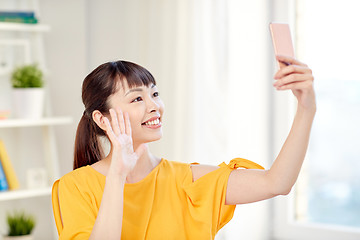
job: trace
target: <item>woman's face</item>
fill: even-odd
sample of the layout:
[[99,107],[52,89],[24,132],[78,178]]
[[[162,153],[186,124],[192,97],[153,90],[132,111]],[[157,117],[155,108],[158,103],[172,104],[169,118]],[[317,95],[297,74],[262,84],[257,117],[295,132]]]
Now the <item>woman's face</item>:
[[164,104],[160,98],[156,85],[129,88],[125,79],[124,84],[120,84],[119,90],[114,94],[109,97],[108,101],[111,109],[120,108],[123,112],[127,112],[129,115],[132,132],[133,144],[137,145],[158,140],[162,137],[162,117],[164,110]]

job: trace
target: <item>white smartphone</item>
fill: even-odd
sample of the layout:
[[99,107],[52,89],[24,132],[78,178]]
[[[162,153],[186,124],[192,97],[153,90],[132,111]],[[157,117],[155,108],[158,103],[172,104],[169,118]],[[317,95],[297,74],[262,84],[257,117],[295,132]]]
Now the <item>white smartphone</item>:
[[[282,55],[292,57],[294,57],[294,51],[290,30],[290,28],[288,24],[280,23],[270,23],[270,30],[274,49],[275,55]],[[285,66],[289,65],[289,63],[281,62],[277,61],[278,63],[278,67],[281,68]]]

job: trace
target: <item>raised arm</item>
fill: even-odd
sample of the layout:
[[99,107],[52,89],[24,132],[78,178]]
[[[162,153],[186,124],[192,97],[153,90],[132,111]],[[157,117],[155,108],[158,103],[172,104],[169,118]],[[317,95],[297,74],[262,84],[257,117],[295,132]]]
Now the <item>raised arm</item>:
[[299,173],[307,150],[312,122],[315,115],[316,109],[315,95],[313,87],[313,78],[312,71],[304,64],[292,58],[281,56],[277,56],[277,60],[292,64],[279,70],[274,77],[276,81],[273,86],[278,90],[291,90],[297,99],[298,103],[297,110],[290,132],[280,152],[269,170],[245,170],[241,169],[232,171],[229,178],[226,199],[226,204],[239,204],[259,201],[273,197],[277,195],[284,195],[288,194],[295,183]]
[[141,156],[145,149],[145,145],[140,145],[135,153],[134,151],[132,142],[130,121],[128,114],[124,114],[119,110],[115,111],[110,108],[111,122],[104,117],[98,119],[100,124],[104,126],[112,146],[109,156],[111,156],[111,164],[107,176],[103,195],[97,218],[96,219],[91,235],[89,239],[114,239],[118,240],[121,239],[121,235],[123,214],[123,199],[124,187],[127,175],[134,167],[139,157]]

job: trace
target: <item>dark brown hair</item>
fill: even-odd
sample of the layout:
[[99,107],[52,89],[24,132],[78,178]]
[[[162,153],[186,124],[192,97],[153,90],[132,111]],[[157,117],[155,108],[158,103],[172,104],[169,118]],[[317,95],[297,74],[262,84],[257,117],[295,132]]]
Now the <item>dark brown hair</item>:
[[98,139],[101,136],[106,136],[105,132],[100,128],[97,125],[92,118],[92,112],[95,110],[99,110],[102,114],[107,115],[109,111],[108,98],[117,91],[122,82],[125,80],[130,88],[141,86],[148,86],[152,84],[156,85],[155,79],[149,71],[142,67],[134,63],[125,61],[118,61],[114,62],[108,62],[99,66],[90,73],[84,80],[82,87],[82,99],[85,109],[82,117],[78,125],[75,142],[74,153],[74,160],[73,169],[92,164],[104,158],[102,149]]

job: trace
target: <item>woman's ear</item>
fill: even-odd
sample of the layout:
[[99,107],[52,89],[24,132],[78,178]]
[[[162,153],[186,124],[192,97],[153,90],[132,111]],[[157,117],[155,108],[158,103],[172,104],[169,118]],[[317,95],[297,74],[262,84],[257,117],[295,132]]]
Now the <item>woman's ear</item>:
[[102,113],[98,110],[94,110],[92,113],[92,118],[94,121],[98,126],[99,127],[103,130],[105,131],[106,127],[106,125],[104,117]]

